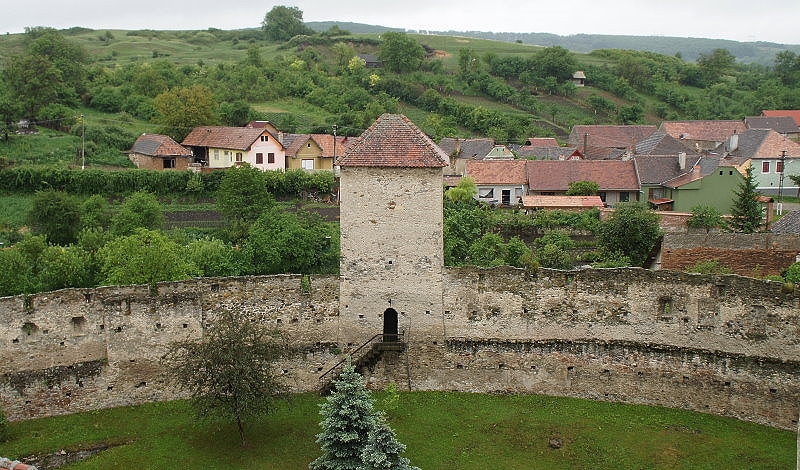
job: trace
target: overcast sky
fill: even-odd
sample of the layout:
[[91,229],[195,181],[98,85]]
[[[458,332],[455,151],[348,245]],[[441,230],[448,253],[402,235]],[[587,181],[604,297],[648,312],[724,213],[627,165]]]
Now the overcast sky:
[[266,14],[274,5],[296,6],[304,12],[304,21],[337,21],[363,23],[417,30],[436,30],[510,32],[543,32],[565,35],[582,33],[597,34],[650,35],[731,39],[741,41],[766,41],[787,44],[800,44],[800,3],[796,0],[767,0],[760,2],[749,0],[552,0],[540,1],[501,0],[408,0],[385,2],[378,0],[305,0],[271,3],[207,0],[135,0],[131,1],[87,0],[38,0],[33,2],[19,2],[2,10],[0,17],[0,32],[20,33],[28,26],[46,26],[60,29],[79,26],[95,29],[116,29],[197,30],[212,27],[225,30],[258,27]]

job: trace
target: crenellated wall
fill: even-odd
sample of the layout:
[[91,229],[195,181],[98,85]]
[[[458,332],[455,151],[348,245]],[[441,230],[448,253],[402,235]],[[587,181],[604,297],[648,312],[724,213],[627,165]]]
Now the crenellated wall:
[[[735,276],[708,276],[636,269],[561,271],[542,270],[535,274],[511,268],[447,268],[443,274],[443,311],[399,311],[399,328],[405,332],[407,352],[387,356],[366,373],[373,388],[396,382],[401,389],[550,394],[685,408],[740,418],[783,428],[795,427],[800,396],[799,295],[783,284]],[[336,353],[350,351],[383,327],[383,305],[356,315],[339,315],[339,278],[330,276],[313,277],[304,285],[299,275],[228,278],[210,278],[159,284],[154,292],[146,286],[70,289],[28,296],[0,298],[0,401],[9,419],[15,420],[179,397],[166,381],[158,361],[171,341],[199,337],[220,306],[239,308],[255,321],[278,328],[296,353],[278,371],[295,391],[317,390],[319,376],[340,358]]]

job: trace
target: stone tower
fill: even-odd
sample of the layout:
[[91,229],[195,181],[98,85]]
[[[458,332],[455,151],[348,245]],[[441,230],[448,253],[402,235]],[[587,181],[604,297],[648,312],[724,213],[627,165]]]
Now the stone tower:
[[441,325],[443,286],[443,217],[442,208],[443,186],[443,168],[449,165],[449,157],[405,116],[396,114],[384,114],[377,119],[336,163],[340,168],[340,223],[341,237],[340,286],[340,339],[355,344],[364,342],[376,334],[405,333],[408,340],[416,326],[430,335],[431,325]]

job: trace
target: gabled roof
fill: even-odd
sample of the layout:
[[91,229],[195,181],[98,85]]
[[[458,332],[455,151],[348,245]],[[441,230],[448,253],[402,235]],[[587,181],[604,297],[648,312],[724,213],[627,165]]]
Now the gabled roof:
[[466,175],[473,179],[476,184],[480,186],[491,185],[524,185],[527,183],[526,160],[475,161],[471,160],[466,162]]
[[656,126],[650,125],[575,125],[572,130],[569,137],[569,143],[582,149],[585,141],[589,147],[600,147],[622,149],[633,148],[636,143],[649,136],[657,130]]
[[557,147],[560,145],[555,138],[535,137],[527,138],[524,146],[541,147]]
[[733,166],[728,164],[730,162],[724,162],[719,159],[702,156],[693,165],[687,160],[689,166],[687,170],[678,176],[660,183],[664,186],[675,189],[703,178],[714,172],[721,166]]
[[256,140],[258,140],[262,134],[267,133],[277,142],[276,137],[263,128],[230,127],[218,126],[200,126],[193,129],[186,137],[181,144],[187,146],[215,148],[239,150],[248,150]]
[[616,190],[621,191],[639,191],[640,185],[634,160],[570,160],[562,161],[534,160],[526,162],[529,188],[534,191],[566,191],[569,187],[570,183],[578,181],[591,181],[598,184],[600,191]]
[[171,137],[157,134],[142,134],[134,143],[131,152],[154,157],[192,156],[192,151],[175,142]]
[[687,155],[685,159],[684,168],[680,168],[680,160],[678,155],[640,155],[635,157],[636,164],[641,184],[646,185],[650,185],[661,184],[666,181],[673,179],[690,170],[698,161],[699,157],[695,155]]
[[496,146],[494,139],[488,138],[482,138],[462,139],[446,137],[439,142],[439,147],[448,155],[456,158],[475,159],[480,160],[487,156]]
[[783,151],[786,151],[786,157],[796,158],[800,158],[800,145],[770,129],[749,129],[743,133],[731,137],[727,144],[728,151],[731,156],[749,158],[763,158],[774,159],[780,157]]
[[348,142],[348,137],[336,136],[336,144],[334,147],[334,136],[327,134],[285,134],[283,138],[287,157],[293,157],[311,140],[321,149],[323,157],[338,157],[344,155]]
[[524,195],[521,197],[523,207],[532,209],[539,208],[595,208],[603,208],[605,205],[599,196],[568,196],[564,195],[560,196]]
[[577,147],[542,146],[526,146],[517,147],[516,152],[519,157],[534,157],[539,159],[554,160],[560,160],[567,159],[574,154],[578,152]]
[[800,110],[762,110],[762,116],[772,117],[787,116],[792,117],[797,125],[800,126]]
[[449,165],[448,155],[443,151],[405,116],[398,114],[382,114],[347,150],[345,155],[336,160],[335,164],[343,167],[352,166],[370,167],[441,168]]
[[680,141],[662,131],[657,131],[646,138],[640,141],[636,144],[635,151],[635,155],[667,155],[690,151],[690,148]]
[[771,232],[775,233],[790,234],[800,234],[800,211],[795,210],[785,214],[778,220],[773,223],[770,227]]
[[664,121],[659,128],[660,131],[664,132],[677,139],[682,140],[704,141],[711,142],[725,142],[732,134],[745,132],[747,129],[743,121],[735,120],[694,120],[692,121]]
[[788,116],[778,116],[774,117],[758,116],[745,118],[745,123],[749,129],[771,129],[781,134],[793,134],[800,133],[800,129],[792,117]]

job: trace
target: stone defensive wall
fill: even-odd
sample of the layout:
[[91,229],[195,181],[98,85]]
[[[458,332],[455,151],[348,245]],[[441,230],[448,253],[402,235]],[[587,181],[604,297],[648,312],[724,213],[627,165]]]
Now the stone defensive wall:
[[[399,312],[399,326],[406,344],[405,353],[385,353],[383,359],[363,371],[374,389],[395,381],[400,389],[546,394],[683,408],[733,417],[787,429],[796,428],[800,396],[800,293],[780,283],[735,276],[705,276],[677,272],[630,269],[530,272],[504,267],[491,269],[447,268],[443,274],[443,312]],[[383,328],[383,305],[373,311],[343,315],[339,311],[339,278],[332,276],[310,277],[288,275],[230,278],[207,278],[156,285],[73,289],[0,299],[0,401],[9,419],[16,420],[182,397],[169,384],[159,361],[171,341],[200,337],[220,308],[238,308],[252,319],[279,329],[294,353],[277,371],[296,392],[318,390],[320,374]]]

